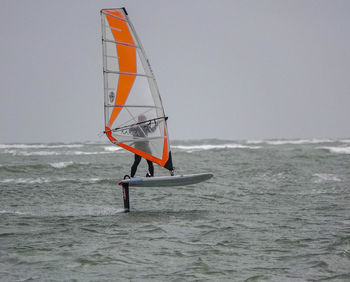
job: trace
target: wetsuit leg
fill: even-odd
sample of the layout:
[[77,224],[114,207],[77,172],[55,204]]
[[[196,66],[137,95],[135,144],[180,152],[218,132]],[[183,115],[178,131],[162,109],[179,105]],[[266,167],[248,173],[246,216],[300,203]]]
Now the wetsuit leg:
[[149,160],[147,160],[149,172],[152,177],[154,176],[154,169],[153,162]]
[[136,154],[135,153],[135,157],[134,162],[131,168],[131,177],[134,177],[135,173],[136,175],[137,168],[141,160],[141,156],[140,156]]

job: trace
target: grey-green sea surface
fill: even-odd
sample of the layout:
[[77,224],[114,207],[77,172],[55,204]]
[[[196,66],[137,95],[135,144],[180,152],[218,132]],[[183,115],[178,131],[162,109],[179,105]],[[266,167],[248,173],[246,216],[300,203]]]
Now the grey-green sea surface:
[[[177,141],[172,144],[173,159],[178,173],[212,172],[214,176],[211,180],[191,186],[162,188],[130,188],[131,213],[123,213],[122,193],[118,181],[129,172],[133,159],[133,155],[110,144],[0,144],[0,281],[7,281],[203,281],[350,281],[350,140],[307,140],[237,141],[203,140],[198,141]],[[146,163],[143,159],[136,174],[143,177],[146,173]],[[155,166],[156,175],[169,174],[165,169]]]

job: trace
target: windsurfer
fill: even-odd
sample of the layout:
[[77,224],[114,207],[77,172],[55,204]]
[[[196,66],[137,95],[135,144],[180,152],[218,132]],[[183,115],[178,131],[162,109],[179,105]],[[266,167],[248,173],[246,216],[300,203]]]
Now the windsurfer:
[[[147,117],[143,114],[138,115],[138,123],[133,126],[129,129],[130,134],[132,134],[136,139],[135,148],[146,153],[150,154],[152,153],[149,144],[148,140],[145,140],[149,133],[151,133],[155,131],[157,127],[157,122],[151,123],[153,122],[147,122]],[[131,168],[131,177],[135,176],[138,166],[141,160],[141,155],[135,154],[134,158],[134,162]],[[154,167],[152,161],[146,159],[148,166],[149,171],[145,177],[154,177]],[[138,138],[143,140],[137,140]]]

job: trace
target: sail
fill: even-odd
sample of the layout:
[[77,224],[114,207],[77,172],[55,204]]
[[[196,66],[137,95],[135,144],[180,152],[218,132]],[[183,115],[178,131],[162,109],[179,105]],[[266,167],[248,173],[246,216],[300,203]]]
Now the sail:
[[111,142],[125,149],[143,157],[168,169],[173,170],[167,126],[167,122],[157,84],[144,50],[125,9],[101,9],[102,27],[103,59],[104,91],[105,133]]

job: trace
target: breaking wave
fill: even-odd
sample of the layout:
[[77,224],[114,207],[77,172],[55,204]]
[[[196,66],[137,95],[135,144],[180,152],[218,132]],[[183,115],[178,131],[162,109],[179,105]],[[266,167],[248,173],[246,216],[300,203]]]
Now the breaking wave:
[[73,165],[75,163],[72,161],[67,161],[69,162],[64,162],[50,163],[50,167],[51,165],[52,167],[60,169],[63,168]]
[[113,146],[106,146],[105,148],[104,146],[104,150],[109,152],[113,152],[118,151],[122,149],[121,147]]
[[14,172],[27,172],[34,169],[35,170],[41,170],[46,168],[49,167],[57,169],[60,169],[72,166],[86,166],[92,164],[89,162],[80,162],[66,161],[63,161],[59,162],[54,162],[46,163],[40,162],[42,163],[24,164],[12,164],[0,165],[0,170]]
[[35,151],[31,152],[25,151],[9,150],[5,150],[4,153],[10,154],[14,156],[45,156],[60,155],[61,153],[53,151]]
[[14,214],[21,215],[25,215],[27,214],[22,212],[16,211],[4,210],[0,210],[0,214]]
[[0,183],[7,184],[38,184],[56,182],[72,182],[91,183],[95,183],[101,181],[105,181],[102,179],[94,177],[88,178],[80,178],[76,179],[72,178],[51,178],[39,177],[37,178],[9,178],[0,180]]
[[47,178],[43,178],[40,177],[36,178],[13,178],[4,179],[0,180],[0,183],[9,184],[9,183],[20,184],[29,184],[46,183],[51,182],[51,180]]
[[10,154],[13,156],[40,156],[67,155],[90,155],[107,154],[111,152],[101,151],[68,151],[64,152],[50,151],[33,151],[29,152],[27,151],[9,150],[5,150],[4,153]]
[[104,154],[108,154],[108,152],[94,152],[78,151],[75,151],[71,152],[67,152],[63,154],[66,155],[93,155]]
[[238,144],[230,144],[212,145],[208,144],[206,145],[187,145],[189,146],[183,145],[177,145],[171,146],[172,148],[181,149],[179,150],[194,151],[208,150],[219,149],[259,149],[262,147],[260,146],[253,146]]
[[11,148],[18,149],[40,149],[45,148],[49,149],[60,148],[80,148],[84,146],[83,144],[65,144],[59,145],[41,144],[0,144],[0,149],[13,149]]
[[278,145],[294,145],[311,144],[330,143],[336,142],[336,140],[326,139],[300,139],[296,140],[249,140],[248,139],[247,144],[259,144]]
[[328,146],[324,147],[319,147],[319,149],[323,149],[327,150],[332,153],[341,154],[350,154],[350,147],[331,147]]

